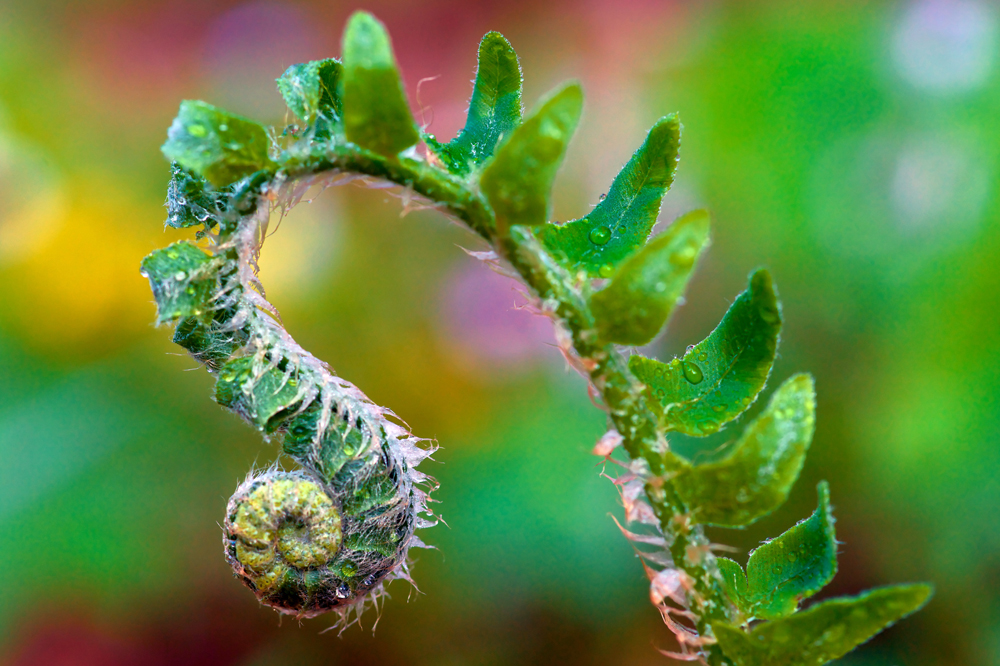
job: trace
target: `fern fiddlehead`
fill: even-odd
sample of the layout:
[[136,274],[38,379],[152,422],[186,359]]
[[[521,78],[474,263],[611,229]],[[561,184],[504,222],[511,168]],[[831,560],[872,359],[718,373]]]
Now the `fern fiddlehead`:
[[668,434],[709,435],[744,413],[762,391],[773,363],[781,326],[781,309],[769,273],[756,271],[715,332],[671,363],[621,354],[620,345],[646,345],[663,327],[708,242],[710,218],[703,210],[684,215],[657,237],[648,239],[676,166],[681,130],[676,115],[660,119],[591,214],[563,225],[549,223],[550,190],[583,106],[580,86],[565,84],[522,118],[520,65],[514,51],[498,32],[484,36],[468,119],[459,136],[446,144],[419,129],[411,117],[386,30],[373,16],[359,11],[348,22],[341,61],[331,59],[291,66],[277,83],[298,123],[271,135],[263,126],[200,102],[183,102],[163,150],[175,164],[168,194],[168,226],[199,226],[202,244],[181,242],[148,256],[142,267],[153,288],[161,322],[176,322],[175,339],[216,376],[216,399],[264,433],[281,435],[284,452],[301,465],[301,471],[270,470],[247,479],[230,501],[224,528],[226,555],[235,572],[266,605],[303,616],[361,608],[392,577],[408,578],[406,551],[422,544],[413,529],[435,523],[427,507],[428,478],[414,468],[430,452],[410,433],[288,336],[256,276],[256,261],[272,209],[292,206],[307,186],[365,176],[394,183],[467,225],[492,247],[483,257],[513,270],[556,324],[558,344],[601,401],[611,426],[594,451],[608,458],[620,444],[626,455],[619,485],[628,522],[647,526],[644,534],[621,528],[631,540],[648,546],[641,552],[651,584],[650,597],[681,646],[673,658],[715,664],[821,664],[836,658],[926,602],[931,589],[921,585],[885,587],[861,596],[828,601],[798,613],[798,604],[829,582],[836,570],[836,549],[828,487],[821,483],[817,513],[751,553],[746,566],[715,556],[701,526],[743,527],[781,506],[800,471],[816,422],[813,379],[801,374],[787,380],[724,457],[698,466],[672,452]]

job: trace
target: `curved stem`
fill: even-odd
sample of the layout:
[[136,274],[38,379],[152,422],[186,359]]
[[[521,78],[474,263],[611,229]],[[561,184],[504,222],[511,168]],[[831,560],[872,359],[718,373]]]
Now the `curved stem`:
[[[498,255],[508,262],[540,301],[542,306],[568,333],[573,352],[604,402],[611,422],[623,438],[623,447],[631,459],[643,461],[649,470],[645,493],[658,519],[676,567],[687,573],[688,596],[700,636],[711,636],[710,622],[720,620],[733,622],[736,613],[725,595],[714,556],[702,528],[690,519],[688,509],[674,492],[670,478],[688,463],[671,453],[642,385],[629,370],[625,358],[613,345],[600,343],[595,328],[595,320],[588,303],[589,283],[577,279],[551,257],[528,229],[515,227],[505,236],[498,232],[495,218],[486,200],[463,179],[447,174],[423,161],[406,157],[390,158],[360,148],[344,142],[318,152],[301,155],[287,152],[281,170],[291,179],[316,175],[327,170],[354,173],[387,180],[412,190],[461,221],[491,245]],[[731,663],[714,644],[700,647],[712,665]]]

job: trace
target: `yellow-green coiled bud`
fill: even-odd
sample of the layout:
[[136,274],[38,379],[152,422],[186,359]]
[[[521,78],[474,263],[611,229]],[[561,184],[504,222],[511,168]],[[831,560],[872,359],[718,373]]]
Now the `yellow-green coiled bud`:
[[320,485],[298,472],[272,471],[245,481],[229,501],[225,529],[226,556],[235,573],[254,591],[262,602],[279,610],[308,616],[336,608],[352,595],[347,581],[358,567],[348,559],[339,556],[343,539],[340,509]]

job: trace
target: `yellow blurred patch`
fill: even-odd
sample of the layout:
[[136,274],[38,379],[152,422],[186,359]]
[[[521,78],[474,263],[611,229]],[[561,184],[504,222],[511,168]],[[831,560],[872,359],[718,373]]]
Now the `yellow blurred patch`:
[[[84,201],[75,196],[73,201],[63,207],[49,238],[0,267],[0,278],[3,282],[0,315],[5,325],[32,347],[47,355],[76,357],[99,355],[126,344],[148,330],[154,311],[147,283],[139,274],[139,262],[153,246],[152,235],[161,236],[161,227],[151,213],[106,200]],[[103,184],[96,191],[107,191],[107,184]],[[46,211],[43,203],[39,215]]]

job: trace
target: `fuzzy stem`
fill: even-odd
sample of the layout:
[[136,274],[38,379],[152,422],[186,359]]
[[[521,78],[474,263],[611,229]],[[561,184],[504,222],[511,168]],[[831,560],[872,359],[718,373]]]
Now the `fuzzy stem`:
[[[629,370],[626,360],[612,344],[601,344],[596,333],[594,316],[587,300],[589,285],[576,279],[546,252],[531,232],[515,226],[507,235],[500,234],[490,206],[465,180],[443,172],[420,160],[405,157],[389,158],[350,144],[339,144],[316,153],[302,155],[286,154],[282,170],[289,179],[307,177],[331,170],[377,177],[411,189],[464,223],[493,247],[497,254],[509,262],[547,310],[570,333],[573,349],[603,400],[612,424],[623,437],[623,447],[632,460],[642,459],[651,471],[645,491],[668,543],[675,565],[687,574],[691,588],[688,592],[700,636],[711,636],[711,621],[734,621],[735,611],[724,593],[716,562],[701,526],[691,522],[688,509],[673,490],[670,478],[686,464],[670,451],[642,385]],[[715,644],[701,647],[711,665],[731,664]]]

